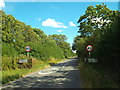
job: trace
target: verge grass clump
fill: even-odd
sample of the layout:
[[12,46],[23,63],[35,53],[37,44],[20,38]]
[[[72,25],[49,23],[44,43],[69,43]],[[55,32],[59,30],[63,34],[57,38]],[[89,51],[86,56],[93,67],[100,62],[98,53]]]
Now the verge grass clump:
[[118,84],[114,81],[113,77],[111,77],[110,73],[107,72],[99,68],[99,69],[94,67],[91,65],[82,61],[80,61],[79,64],[80,74],[81,80],[81,84],[82,88],[118,88]]
[[40,62],[35,65],[30,69],[23,69],[9,70],[11,69],[4,71],[2,71],[2,84],[4,84],[19,78],[23,77],[28,74],[36,71],[44,68],[47,66],[48,66],[48,64],[44,62]]
[[55,64],[63,60],[64,59],[60,60],[62,59],[57,59],[50,57],[52,58],[48,60],[50,61],[46,61],[38,60],[35,58],[33,58],[33,63],[34,61],[33,67],[30,69],[24,68],[26,69],[18,69],[12,70],[14,69],[9,69],[2,71],[2,84],[5,84],[11,82],[9,81],[13,81],[22,77],[26,76],[26,75],[31,73],[45,68],[50,66],[50,63],[55,63]]

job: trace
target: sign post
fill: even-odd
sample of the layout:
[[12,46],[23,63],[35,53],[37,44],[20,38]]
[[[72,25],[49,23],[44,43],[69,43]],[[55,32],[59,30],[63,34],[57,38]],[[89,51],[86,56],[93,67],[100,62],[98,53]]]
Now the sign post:
[[90,53],[91,55],[90,51],[91,52],[93,48],[92,45],[88,45],[86,48],[87,52],[88,50],[89,56],[89,60],[90,58]]
[[89,59],[90,57],[90,51],[89,53]]
[[[85,62],[93,63],[97,63],[98,62],[97,58],[92,58],[90,57],[91,53],[92,49],[93,51],[93,46],[91,45],[87,45],[86,47],[86,51],[87,50],[89,55],[88,59],[86,58],[85,57]],[[87,60],[87,61],[86,62],[86,60]]]
[[26,46],[25,49],[27,53],[28,58],[29,57],[29,53],[31,49],[30,46]]
[[27,57],[29,57],[29,52],[27,52]]
[[32,59],[30,59],[29,55],[30,57],[29,52],[31,51],[31,47],[29,46],[27,46],[24,48],[27,53],[27,59],[16,59],[19,61],[17,63],[19,64],[19,68],[32,68]]

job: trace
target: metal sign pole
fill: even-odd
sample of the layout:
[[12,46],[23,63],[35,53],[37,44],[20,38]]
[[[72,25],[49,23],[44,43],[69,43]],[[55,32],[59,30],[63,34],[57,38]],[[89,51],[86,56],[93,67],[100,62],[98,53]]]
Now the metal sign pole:
[[29,57],[29,52],[27,52],[27,57]]
[[29,54],[31,53],[29,53],[31,49],[30,46],[26,46],[25,49],[27,53],[27,57],[31,57],[30,56]]
[[92,45],[87,45],[86,50],[87,50],[89,55],[88,60],[88,62],[90,62],[90,58],[91,52],[93,48]]
[[90,58],[90,51],[89,53],[89,60]]

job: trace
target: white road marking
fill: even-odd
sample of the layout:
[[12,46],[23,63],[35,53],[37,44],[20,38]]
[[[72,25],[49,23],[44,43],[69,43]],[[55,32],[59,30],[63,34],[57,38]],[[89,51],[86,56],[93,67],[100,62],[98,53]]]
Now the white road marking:
[[51,68],[51,70],[47,72],[42,71],[38,72],[38,74],[45,75],[45,74],[49,74],[57,72],[59,69],[57,68]]

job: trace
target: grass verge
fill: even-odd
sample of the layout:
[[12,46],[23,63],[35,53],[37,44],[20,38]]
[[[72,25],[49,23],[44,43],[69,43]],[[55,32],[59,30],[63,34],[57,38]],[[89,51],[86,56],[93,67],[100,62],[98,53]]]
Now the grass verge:
[[50,60],[45,62],[41,61],[40,61],[36,64],[30,69],[22,69],[10,70],[2,71],[2,84],[5,84],[11,82],[9,81],[13,81],[20,78],[25,76],[26,75],[31,73],[45,68],[50,66],[49,63],[55,63],[55,64],[65,60],[66,59],[59,60],[52,58]]
[[101,70],[99,67],[99,69],[94,67],[91,65],[82,61],[80,61],[79,64],[80,73],[81,81],[81,88],[119,88],[117,83],[114,81],[113,77],[111,77],[110,73],[106,72],[104,70],[103,71],[101,66]]

